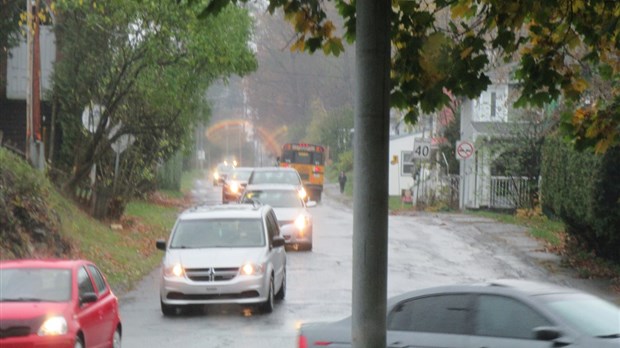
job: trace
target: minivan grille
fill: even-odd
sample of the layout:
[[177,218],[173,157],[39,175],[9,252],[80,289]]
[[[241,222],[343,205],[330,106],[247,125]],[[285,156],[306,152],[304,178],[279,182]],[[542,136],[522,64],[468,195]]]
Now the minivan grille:
[[239,268],[196,268],[194,269],[185,269],[185,272],[188,278],[194,281],[211,282],[222,281],[226,281],[235,278],[239,271]]

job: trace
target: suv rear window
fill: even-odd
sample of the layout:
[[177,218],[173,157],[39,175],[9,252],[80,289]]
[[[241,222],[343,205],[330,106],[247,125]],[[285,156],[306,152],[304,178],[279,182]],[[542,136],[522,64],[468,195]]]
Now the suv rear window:
[[275,171],[255,171],[251,176],[249,180],[248,184],[284,184],[301,185],[300,176],[294,171],[282,171],[279,170]]
[[178,223],[174,232],[171,243],[170,248],[225,248],[248,247],[260,247],[265,245],[265,239],[262,221],[261,219],[202,219],[200,220],[183,220]]

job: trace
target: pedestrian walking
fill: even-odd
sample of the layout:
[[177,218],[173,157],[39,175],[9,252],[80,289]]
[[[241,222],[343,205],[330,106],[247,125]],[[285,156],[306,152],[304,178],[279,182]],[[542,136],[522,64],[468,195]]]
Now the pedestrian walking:
[[338,179],[340,186],[340,190],[341,194],[344,193],[344,189],[346,184],[347,178],[347,177],[344,171],[341,171],[339,175]]

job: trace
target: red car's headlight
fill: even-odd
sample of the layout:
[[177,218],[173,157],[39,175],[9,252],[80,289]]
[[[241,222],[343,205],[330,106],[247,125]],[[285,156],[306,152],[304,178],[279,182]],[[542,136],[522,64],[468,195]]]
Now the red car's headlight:
[[52,336],[63,335],[67,333],[68,329],[67,322],[65,318],[61,316],[56,316],[46,319],[41,326],[38,332],[38,336]]

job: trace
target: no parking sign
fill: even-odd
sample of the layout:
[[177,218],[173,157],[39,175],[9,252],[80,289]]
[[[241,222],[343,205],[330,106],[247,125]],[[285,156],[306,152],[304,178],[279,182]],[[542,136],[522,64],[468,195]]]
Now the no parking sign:
[[456,158],[459,160],[465,160],[471,157],[474,153],[475,149],[472,143],[467,141],[459,141],[456,145]]

